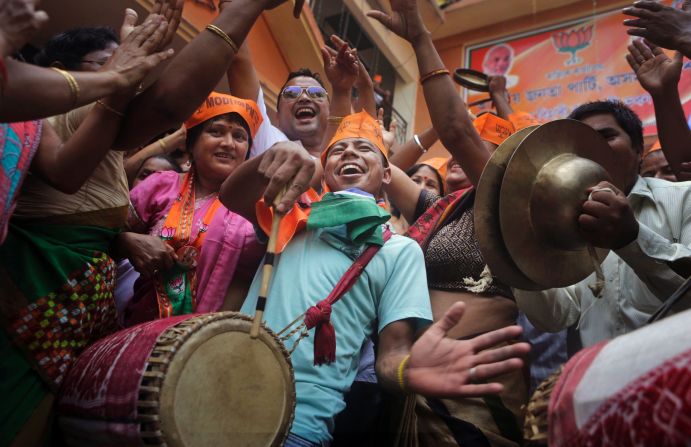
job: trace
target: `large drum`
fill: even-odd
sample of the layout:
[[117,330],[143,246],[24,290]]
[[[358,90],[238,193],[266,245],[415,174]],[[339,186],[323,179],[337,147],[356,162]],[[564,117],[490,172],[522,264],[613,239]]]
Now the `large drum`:
[[268,446],[281,445],[288,433],[294,413],[295,393],[292,368],[288,354],[279,340],[269,329],[262,328],[258,338],[250,339],[249,332],[252,323],[250,317],[231,312],[190,315],[153,321],[120,331],[94,344],[78,358],[63,383],[58,400],[58,422],[70,446],[117,446],[136,445],[185,446]]

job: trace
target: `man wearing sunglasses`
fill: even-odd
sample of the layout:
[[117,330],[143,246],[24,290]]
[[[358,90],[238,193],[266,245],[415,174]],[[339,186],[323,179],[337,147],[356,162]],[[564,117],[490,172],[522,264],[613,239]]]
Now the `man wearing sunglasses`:
[[327,92],[318,74],[314,73],[308,69],[301,69],[290,74],[286,83],[280,93],[277,105],[278,115],[278,126],[288,139],[295,141],[299,140],[312,156],[319,157],[322,146],[322,141],[326,130],[330,104]]

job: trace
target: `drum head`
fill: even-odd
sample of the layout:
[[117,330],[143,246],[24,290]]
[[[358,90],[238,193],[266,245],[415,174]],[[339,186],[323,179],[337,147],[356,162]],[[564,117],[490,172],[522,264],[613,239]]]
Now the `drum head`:
[[[177,325],[159,337],[155,350],[166,350],[166,345],[177,345],[167,368],[160,390],[160,428],[168,446],[277,446],[282,444],[288,433],[294,413],[295,401],[295,390],[291,365],[288,354],[277,337],[266,328],[262,328],[257,339],[250,339],[251,318],[231,311],[196,317]],[[175,333],[187,340],[180,344]]]

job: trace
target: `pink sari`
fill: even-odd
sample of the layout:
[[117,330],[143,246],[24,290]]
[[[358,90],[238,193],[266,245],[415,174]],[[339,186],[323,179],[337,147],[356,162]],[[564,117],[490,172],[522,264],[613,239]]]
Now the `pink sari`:
[[[208,226],[206,237],[199,257],[197,269],[197,305],[194,312],[211,312],[218,311],[224,303],[226,293],[233,279],[240,278],[251,281],[265,251],[265,246],[259,243],[252,225],[249,221],[221,206],[215,214]],[[169,171],[153,174],[138,185],[130,193],[130,213],[128,219],[129,230],[161,237],[166,230],[163,225],[168,212],[179,195],[182,185],[182,177],[177,173]],[[158,308],[153,284],[140,278],[135,285],[135,296],[127,305],[125,312],[125,326],[156,318]],[[215,199],[215,196],[196,200],[192,232],[197,233],[207,211]]]

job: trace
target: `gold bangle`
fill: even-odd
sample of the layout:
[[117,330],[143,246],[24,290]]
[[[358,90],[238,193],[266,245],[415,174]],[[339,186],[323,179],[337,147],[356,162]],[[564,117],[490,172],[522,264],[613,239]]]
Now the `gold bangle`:
[[64,70],[60,69],[56,67],[50,67],[55,71],[63,76],[67,82],[71,92],[73,101],[73,107],[76,107],[79,98],[80,90],[79,86],[76,80],[72,74]]
[[338,116],[330,116],[326,119],[329,124],[333,124],[340,125],[341,122],[343,121],[344,117]]
[[447,69],[438,69],[440,70],[435,70],[426,74],[426,75],[422,76],[419,82],[422,84],[431,78],[434,77],[441,75],[450,75],[450,71]]
[[239,53],[239,48],[237,44],[233,41],[231,37],[221,29],[213,24],[208,24],[205,29],[215,34],[224,40],[231,48],[235,53]]
[[159,139],[158,142],[164,154],[167,152],[167,148],[165,142],[164,143],[163,139]]
[[111,107],[106,104],[101,100],[96,100],[96,104],[100,106],[107,111],[112,113],[118,116],[119,117],[123,117],[126,115],[125,114]]
[[410,355],[405,356],[399,365],[397,371],[397,378],[398,384],[401,389],[403,392],[407,392],[406,386],[404,378],[404,370],[410,358]]

